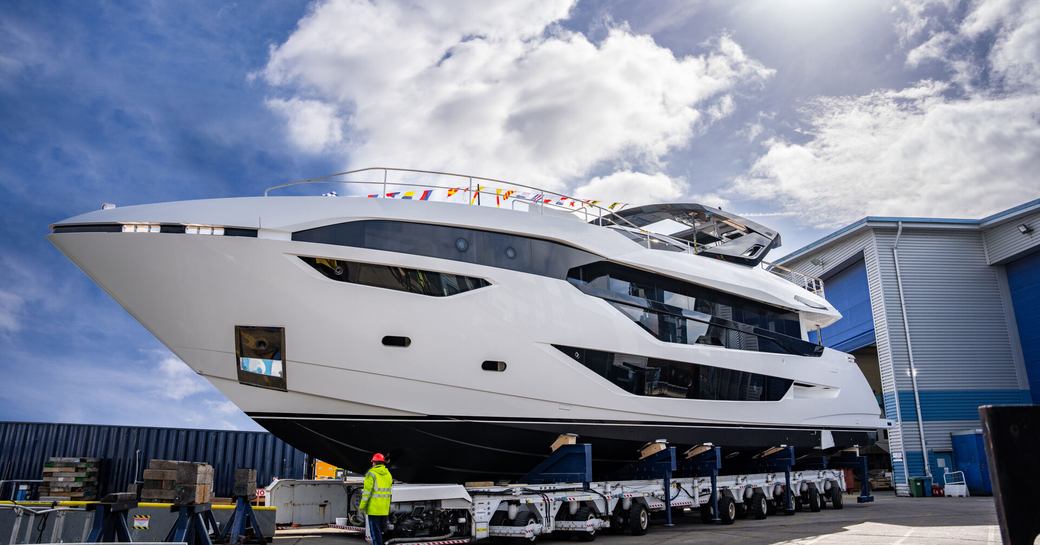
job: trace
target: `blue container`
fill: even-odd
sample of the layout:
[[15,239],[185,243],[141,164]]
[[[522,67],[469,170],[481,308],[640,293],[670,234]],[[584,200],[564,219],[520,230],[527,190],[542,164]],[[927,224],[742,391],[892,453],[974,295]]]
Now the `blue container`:
[[981,429],[973,429],[960,432],[951,433],[954,461],[954,469],[963,472],[970,495],[992,495],[992,487],[986,454],[983,433]]

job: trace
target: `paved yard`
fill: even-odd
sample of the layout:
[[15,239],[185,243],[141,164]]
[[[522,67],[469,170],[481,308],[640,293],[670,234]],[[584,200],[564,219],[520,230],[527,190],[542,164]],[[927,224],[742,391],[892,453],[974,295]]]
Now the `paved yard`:
[[[656,524],[647,535],[641,537],[600,535],[595,542],[612,545],[649,544],[762,544],[841,545],[878,544],[897,545],[952,544],[997,544],[1001,542],[992,498],[901,498],[882,492],[874,504],[856,504],[853,497],[848,496],[843,511],[825,510],[818,513],[800,512],[792,516],[775,516],[759,521],[751,519],[740,520],[729,526],[702,524],[694,513],[669,528]],[[361,539],[322,532],[316,536],[280,535],[276,537],[275,545],[360,545]],[[545,541],[564,543],[559,539]]]

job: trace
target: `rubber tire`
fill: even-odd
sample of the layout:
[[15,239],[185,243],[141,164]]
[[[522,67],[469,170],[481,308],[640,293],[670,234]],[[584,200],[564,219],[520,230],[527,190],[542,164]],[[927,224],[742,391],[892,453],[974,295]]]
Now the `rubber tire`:
[[736,504],[736,519],[744,519],[748,518],[750,510],[749,504],[748,500],[744,502]]
[[807,506],[811,512],[819,512],[822,508],[822,499],[819,490],[814,486],[810,486],[807,492]]
[[767,502],[767,515],[770,516],[776,515],[778,511],[778,502],[782,502],[782,498],[775,498],[775,497]]
[[712,511],[710,503],[701,506],[699,512],[701,522],[707,524],[713,521]]
[[641,536],[646,534],[649,528],[650,520],[650,515],[646,507],[639,503],[634,503],[628,511],[627,520],[627,526],[630,534],[634,536]]
[[[511,525],[515,527],[522,527],[526,526],[531,522],[537,522],[537,518],[534,513],[529,512],[524,512],[518,513],[515,519],[513,520]],[[511,538],[510,543],[515,544],[527,544],[536,542],[540,536],[536,535],[529,539],[517,537],[518,538]]]
[[830,490],[830,499],[832,506],[832,508],[838,510],[843,509],[843,493],[835,483]]
[[734,523],[736,518],[736,502],[732,497],[724,496],[718,499],[720,524],[729,525]]
[[760,493],[755,493],[752,497],[750,507],[750,511],[755,520],[761,520],[767,517],[769,510],[769,503],[764,494]]
[[[594,512],[587,506],[584,506],[579,508],[570,520],[579,521],[585,521],[597,518]],[[575,540],[581,542],[590,542],[596,540],[596,533],[595,531],[591,533],[585,532],[569,532]]]

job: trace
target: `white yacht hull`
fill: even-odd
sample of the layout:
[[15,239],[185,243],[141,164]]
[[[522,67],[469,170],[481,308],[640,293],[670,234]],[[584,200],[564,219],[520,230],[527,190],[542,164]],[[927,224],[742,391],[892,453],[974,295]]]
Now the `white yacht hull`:
[[[264,226],[256,238],[157,233],[64,232],[50,235],[51,241],[177,355],[265,428],[323,460],[359,471],[374,450],[390,454],[398,477],[412,482],[515,477],[548,453],[548,444],[560,433],[576,433],[593,443],[598,465],[606,471],[632,458],[639,444],[661,438],[680,446],[711,442],[740,449],[787,444],[809,449],[868,443],[883,422],[878,416],[878,406],[861,372],[846,354],[826,349],[819,358],[660,342],[602,299],[584,294],[565,280],[464,262],[362,248],[292,241],[287,233],[307,227],[306,221],[280,225],[266,217],[279,199],[260,199],[252,212]],[[723,401],[639,396],[625,392],[555,347],[577,347],[708,365],[794,380],[795,385],[780,401]],[[317,257],[450,273],[484,279],[491,285],[443,298],[329,280],[298,257]],[[286,391],[259,388],[239,382],[234,326],[284,327]],[[527,213],[421,203],[321,199],[320,206],[342,203],[336,221],[377,217],[412,218],[422,222],[429,207],[448,206],[453,213],[477,212],[468,221],[478,228],[489,212],[531,216]],[[65,221],[71,223],[111,221],[201,221],[152,205],[141,207],[104,211]],[[410,338],[409,347],[383,346],[387,335]],[[487,372],[480,365],[486,361],[506,362],[504,372]],[[216,216],[206,223],[241,225]]]

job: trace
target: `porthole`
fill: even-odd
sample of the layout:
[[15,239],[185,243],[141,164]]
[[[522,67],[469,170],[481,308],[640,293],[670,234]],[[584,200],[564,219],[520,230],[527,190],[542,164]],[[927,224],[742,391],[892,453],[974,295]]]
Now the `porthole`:
[[486,371],[501,372],[505,371],[507,366],[505,362],[501,361],[493,361],[489,360],[482,363],[482,369]]
[[508,259],[515,259],[517,255],[517,254],[516,250],[512,247],[510,246],[505,249],[505,254]]
[[410,338],[402,336],[384,336],[382,339],[382,344],[386,346],[402,347],[406,347],[410,346],[411,342]]
[[455,248],[460,252],[464,252],[468,250],[469,246],[469,241],[461,237],[456,239],[455,244]]

